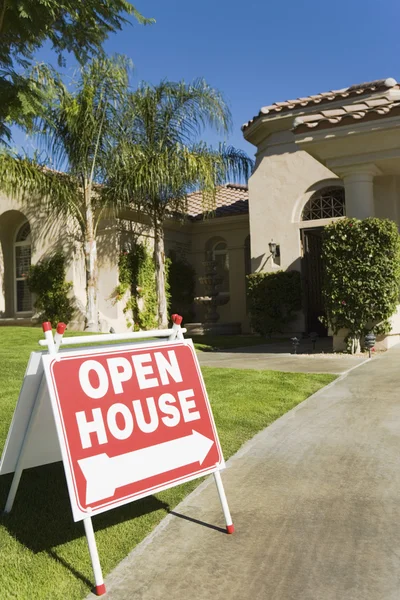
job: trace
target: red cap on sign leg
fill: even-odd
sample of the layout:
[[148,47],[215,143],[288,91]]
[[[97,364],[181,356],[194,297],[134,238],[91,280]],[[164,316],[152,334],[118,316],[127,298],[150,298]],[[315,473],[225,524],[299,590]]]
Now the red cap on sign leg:
[[43,322],[42,324],[42,328],[44,332],[53,330],[52,329],[52,327],[51,322]]
[[233,524],[229,525],[227,525],[226,528],[228,534],[233,534],[235,530]]
[[173,314],[171,317],[174,324],[180,325],[182,323],[183,317],[177,314]]
[[60,322],[59,324],[58,322],[57,328],[56,330],[58,334],[63,335],[67,326],[64,323]]
[[106,592],[105,584],[102,584],[95,587],[96,593],[96,595],[100,596],[105,594]]

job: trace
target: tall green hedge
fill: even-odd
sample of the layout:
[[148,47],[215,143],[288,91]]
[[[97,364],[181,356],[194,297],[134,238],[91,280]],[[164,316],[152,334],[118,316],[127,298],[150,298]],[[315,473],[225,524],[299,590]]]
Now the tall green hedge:
[[50,321],[54,324],[61,322],[68,324],[72,317],[73,313],[73,303],[71,299],[68,295],[72,287],[71,283],[65,281],[65,259],[63,253],[59,252],[53,256],[42,260],[36,264],[31,266],[27,282],[29,289],[35,296],[34,308],[38,311],[41,319]]
[[358,350],[360,337],[367,332],[386,333],[390,331],[389,318],[395,313],[399,300],[400,264],[400,238],[396,224],[388,219],[368,218],[364,220],[344,219],[325,227],[323,243],[323,257],[324,272],[323,295],[327,317],[327,323],[336,334],[340,329],[348,330],[348,350],[353,351]]
[[247,292],[248,296],[251,325],[254,331],[262,335],[270,335],[275,332],[283,332],[286,325],[296,318],[296,312],[300,310],[302,298],[301,291],[301,277],[299,271],[280,271],[271,273],[258,273],[252,274],[247,277],[248,283],[248,288]]

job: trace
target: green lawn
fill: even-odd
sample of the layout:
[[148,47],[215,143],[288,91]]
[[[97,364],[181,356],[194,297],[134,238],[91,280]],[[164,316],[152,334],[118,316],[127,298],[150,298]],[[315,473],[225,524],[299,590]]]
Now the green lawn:
[[[82,523],[75,524],[72,520],[62,464],[55,464],[24,472],[12,514],[0,517],[0,598],[24,600],[71,600],[83,598],[89,592],[93,579],[92,571]],[[262,371],[204,368],[203,372],[213,409],[225,457],[231,456],[249,438],[320,388],[335,379],[330,375],[308,375]],[[195,481],[95,517],[93,521],[103,570],[105,575],[139,543],[175,505],[199,484]],[[39,329],[2,327],[0,333],[0,451],[3,446],[30,351],[37,348],[37,340],[42,337]],[[12,476],[2,476],[0,480],[0,508],[4,506]],[[224,525],[222,511],[219,525]]]

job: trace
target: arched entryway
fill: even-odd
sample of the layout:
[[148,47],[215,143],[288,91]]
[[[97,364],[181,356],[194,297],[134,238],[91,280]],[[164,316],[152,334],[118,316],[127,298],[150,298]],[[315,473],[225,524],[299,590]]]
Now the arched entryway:
[[303,209],[301,218],[302,222],[307,222],[307,226],[301,228],[302,256],[302,272],[303,280],[306,329],[307,333],[316,332],[321,336],[327,335],[327,329],[320,320],[325,314],[322,292],[323,267],[321,258],[322,252],[322,237],[324,226],[319,226],[319,221],[326,219],[330,222],[346,215],[345,198],[344,188],[338,185],[325,187],[315,192],[306,203]]
[[0,316],[8,318],[28,316],[33,313],[32,298],[27,285],[27,279],[31,262],[32,251],[31,228],[26,216],[22,212],[15,210],[9,210],[0,215],[0,243],[1,247],[0,258]]

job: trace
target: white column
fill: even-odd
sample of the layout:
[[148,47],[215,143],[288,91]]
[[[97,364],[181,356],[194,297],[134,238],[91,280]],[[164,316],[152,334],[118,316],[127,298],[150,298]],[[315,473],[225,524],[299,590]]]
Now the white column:
[[357,168],[347,170],[341,174],[344,182],[346,201],[346,216],[361,219],[375,216],[373,185],[374,176],[381,173],[374,165],[364,165]]

